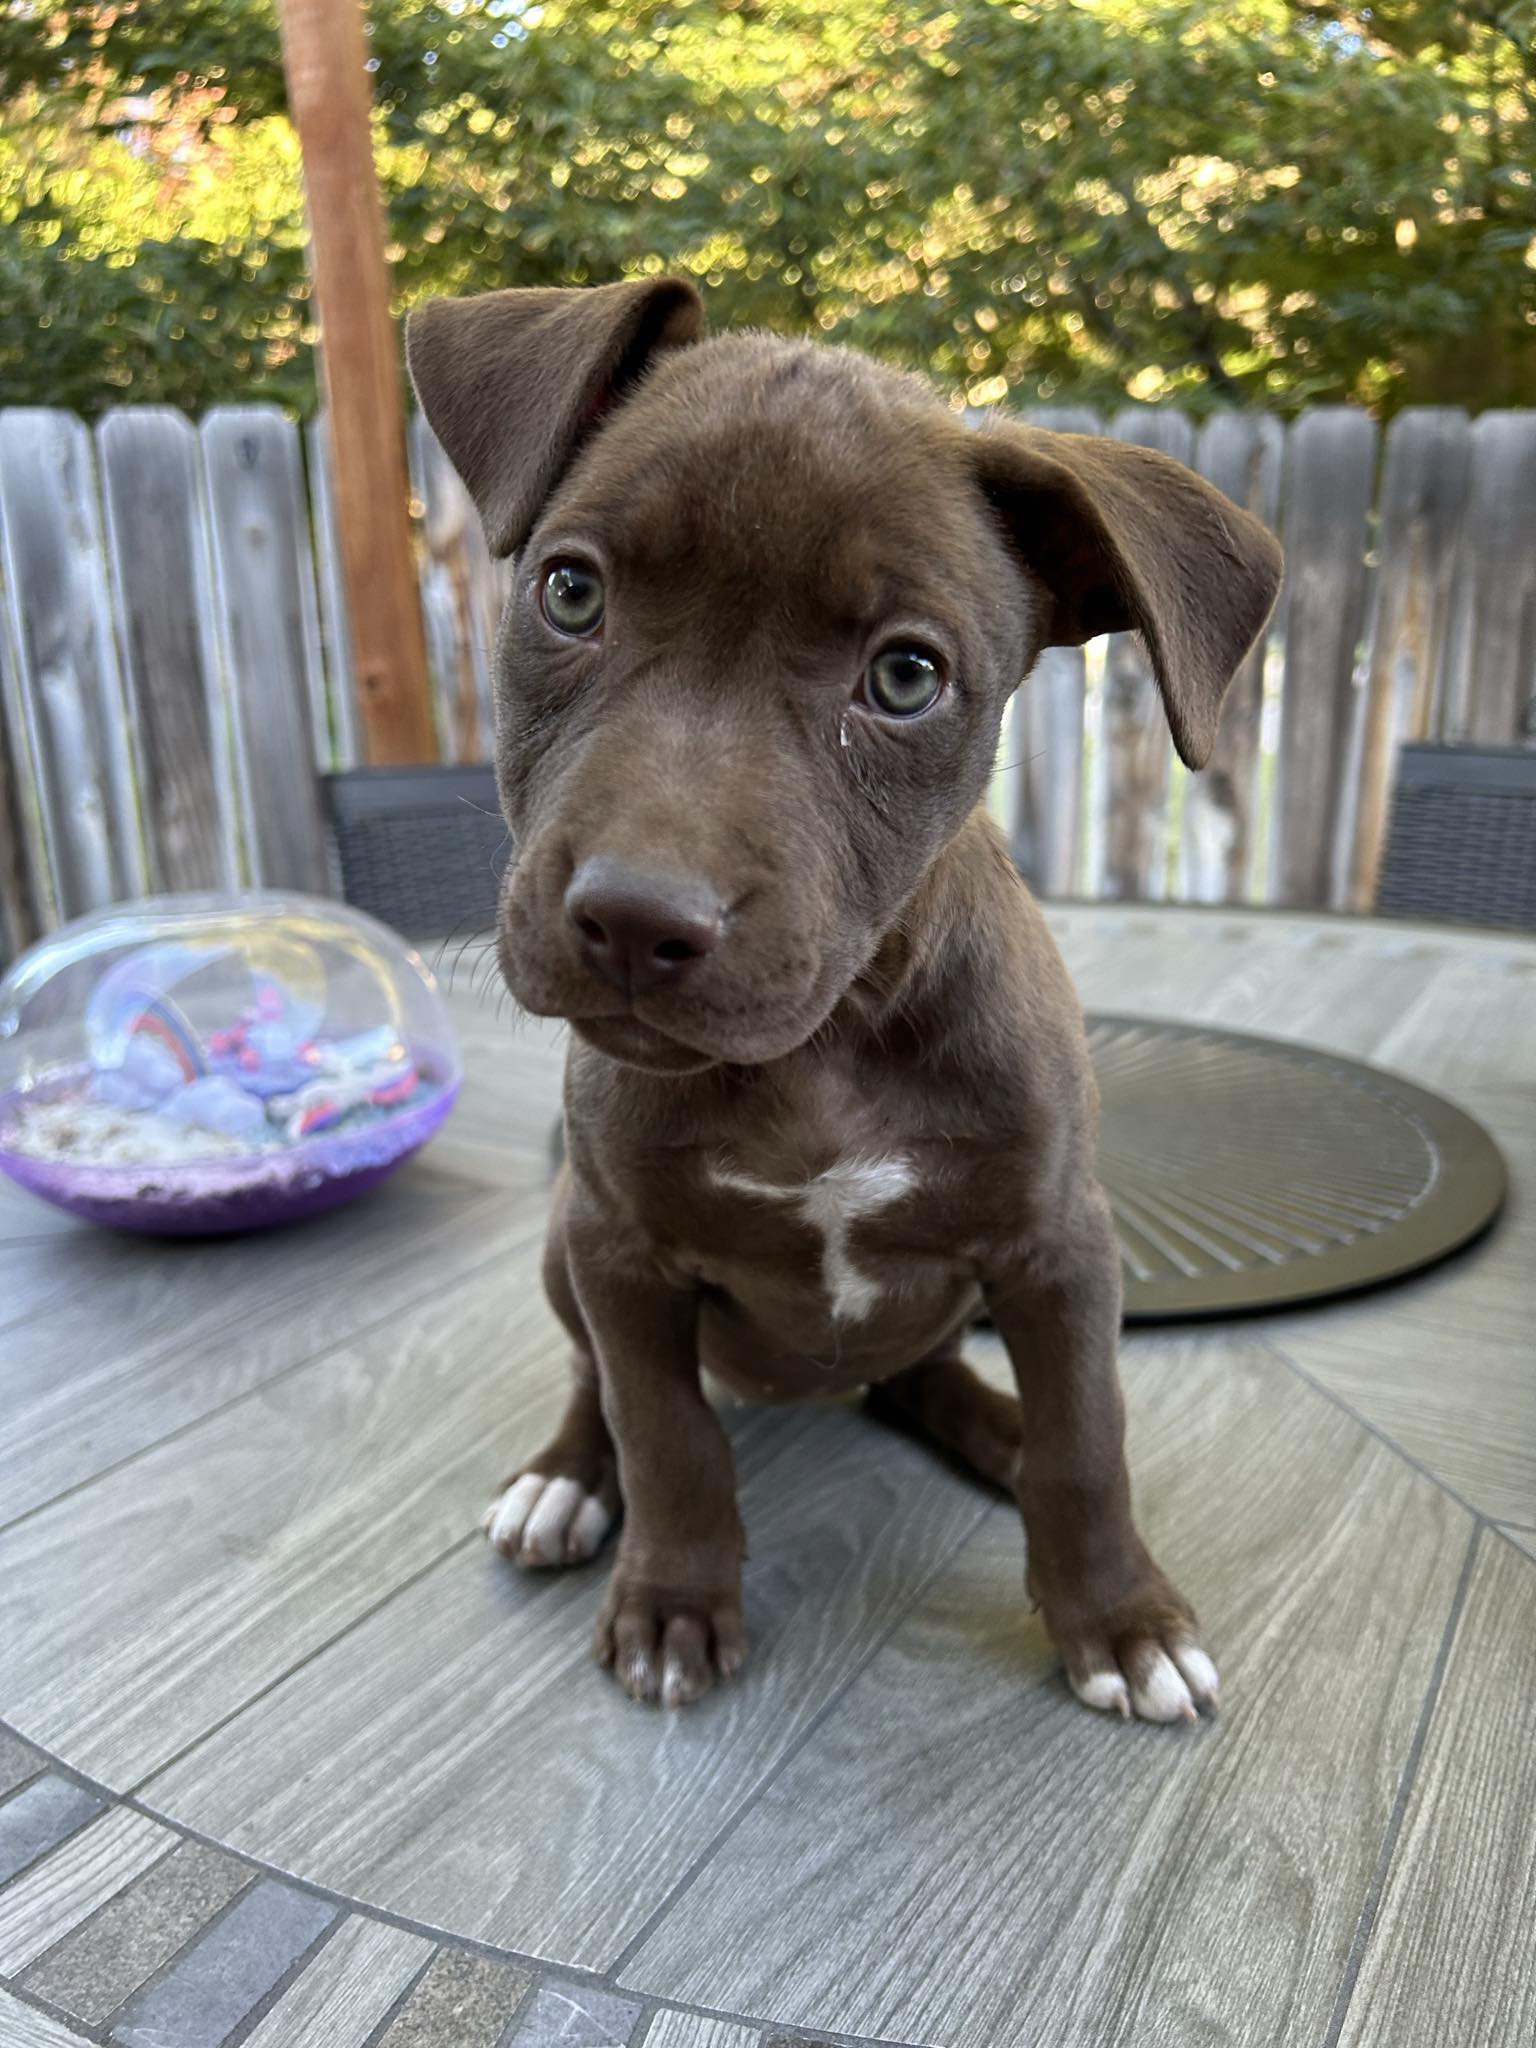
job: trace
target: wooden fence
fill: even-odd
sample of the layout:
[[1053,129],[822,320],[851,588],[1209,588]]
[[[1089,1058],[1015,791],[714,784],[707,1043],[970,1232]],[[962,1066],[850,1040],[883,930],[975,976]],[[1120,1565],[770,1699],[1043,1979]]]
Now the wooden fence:
[[[1129,407],[1106,422],[1080,408],[1036,411],[1038,423],[1154,445],[1192,465],[1280,531],[1289,557],[1286,590],[1271,633],[1233,686],[1213,763],[1198,777],[1177,768],[1141,644],[1130,635],[1046,656],[1014,703],[991,799],[1042,892],[1367,909],[1372,902],[1396,750],[1405,739],[1536,742],[1536,412],[1406,411],[1386,433],[1353,408],[1316,408],[1286,428],[1266,415],[1224,414],[1198,428],[1176,410]],[[323,420],[301,430],[270,406],[216,408],[198,426],[166,408],[119,408],[90,430],[68,413],[36,409],[0,412],[0,958],[64,918],[134,893],[249,883],[324,890],[330,883],[316,772],[359,764],[344,608],[327,484]],[[445,761],[483,759],[491,737],[490,651],[503,583],[463,489],[421,421],[411,427],[413,514],[439,746]]]
[[1173,756],[1143,647],[1133,636],[1115,636],[1084,653],[1050,652],[1018,697],[994,803],[1009,825],[1021,862],[1042,892],[1366,910],[1373,904],[1397,748],[1410,739],[1509,745],[1536,741],[1536,412],[1405,411],[1382,437],[1368,414],[1329,406],[1304,413],[1287,429],[1263,414],[1219,414],[1198,429],[1172,409],[1127,408],[1106,423],[1077,408],[1035,412],[1039,424],[1153,445],[1189,464],[1281,533],[1287,556],[1285,588],[1270,633],[1232,686],[1213,759],[1200,775],[1185,775]]

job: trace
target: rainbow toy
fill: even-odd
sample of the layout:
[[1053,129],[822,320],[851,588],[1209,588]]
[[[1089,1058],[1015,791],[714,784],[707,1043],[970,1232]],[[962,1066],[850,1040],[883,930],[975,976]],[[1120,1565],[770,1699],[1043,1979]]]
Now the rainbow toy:
[[296,1143],[318,1132],[336,1129],[358,1111],[395,1109],[410,1102],[422,1077],[392,1025],[340,1039],[318,1038],[319,1007],[292,994],[272,972],[253,970],[244,1008],[200,1034],[175,990],[191,991],[198,977],[230,960],[228,947],[170,943],[145,947],[115,964],[100,980],[88,1006],[87,1027],[93,1055],[92,1099],[121,1111],[152,1111],[179,1126],[258,1143]]
[[87,1007],[87,1031],[98,1065],[120,1065],[128,1039],[143,1034],[165,1047],[177,1063],[184,1080],[191,1081],[209,1070],[204,1050],[192,1026],[169,992],[178,982],[229,956],[229,948],[177,944],[146,947],[114,965],[99,981]]

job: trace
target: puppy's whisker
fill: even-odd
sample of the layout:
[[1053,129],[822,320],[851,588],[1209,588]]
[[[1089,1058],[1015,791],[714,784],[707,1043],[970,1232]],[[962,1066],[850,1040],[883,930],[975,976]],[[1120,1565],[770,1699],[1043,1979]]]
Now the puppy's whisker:
[[439,944],[433,964],[433,972],[442,977],[444,960],[451,945],[458,939],[458,946],[446,975],[446,985],[452,992],[465,953],[480,935],[478,923],[473,918],[463,920],[452,929]]
[[435,974],[441,974],[444,960],[451,945],[458,939],[466,921],[461,920],[439,939],[430,959],[429,964]]
[[992,772],[996,775],[1013,773],[1020,768],[1046,757],[1048,750],[1043,748],[1028,751],[1005,763],[997,765]]
[[[472,930],[461,945],[458,953],[455,958],[453,972],[455,976],[463,964],[466,953],[479,944],[478,934]],[[475,963],[470,972],[471,986],[473,988],[474,978],[479,970],[480,961],[476,956]]]

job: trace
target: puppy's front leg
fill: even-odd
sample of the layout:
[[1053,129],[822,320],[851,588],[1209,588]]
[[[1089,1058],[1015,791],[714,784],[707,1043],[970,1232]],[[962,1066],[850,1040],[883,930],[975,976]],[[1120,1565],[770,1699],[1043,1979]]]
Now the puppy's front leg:
[[696,1299],[643,1268],[616,1259],[612,1239],[590,1225],[571,1231],[571,1278],[596,1351],[604,1415],[615,1444],[625,1516],[619,1550],[595,1633],[595,1653],[634,1698],[674,1706],[693,1701],[738,1668],[744,1656],[741,1574],[744,1549],[729,1442],[702,1391],[696,1345]]
[[994,1261],[983,1277],[989,1312],[1011,1355],[1022,1409],[1023,1450],[1016,1485],[1028,1542],[1028,1589],[1064,1659],[1073,1691],[1090,1707],[1164,1721],[1195,1718],[1197,1708],[1216,1704],[1217,1673],[1200,1644],[1194,1612],[1150,1556],[1134,1525],[1123,1445],[1124,1415],[1116,1361],[1121,1304],[1120,1260],[1108,1205],[1098,1187],[1088,1184],[1071,1208],[1030,1241]]

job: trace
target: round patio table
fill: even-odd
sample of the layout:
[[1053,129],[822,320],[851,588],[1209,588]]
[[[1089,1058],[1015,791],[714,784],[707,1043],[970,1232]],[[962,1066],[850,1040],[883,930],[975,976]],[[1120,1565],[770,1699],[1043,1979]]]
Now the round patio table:
[[[538,1285],[560,1036],[507,1021],[468,984],[450,993],[466,1050],[463,1107],[423,1156],[376,1196],[291,1232],[188,1246],[99,1233],[0,1188],[0,2040],[373,2048],[764,2047],[781,2037],[983,2048],[1214,2040],[1382,2048],[1536,2036],[1525,1910],[1535,1888],[1536,1311],[1536,940],[1263,912],[1071,905],[1048,910],[1087,1007],[1133,1073],[1157,1046],[1231,1053],[1254,1033],[1291,1045],[1302,1092],[1335,1061],[1367,1062],[1470,1113],[1498,1142],[1511,1192],[1491,1230],[1422,1273],[1339,1299],[1128,1330],[1121,1346],[1137,1517],[1152,1549],[1196,1604],[1224,1684],[1219,1718],[1176,1730],[1108,1721],[1076,1706],[1024,1591],[1018,1514],[852,1403],[726,1410],[748,1539],[746,1670],[693,1710],[670,1716],[628,1704],[588,1655],[605,1568],[523,1575],[489,1552],[475,1526],[490,1492],[547,1433],[563,1399],[565,1343]],[[1385,1179],[1379,1156],[1302,1203],[1290,1107],[1238,1084],[1222,1127],[1274,1170],[1192,1191],[1140,1178],[1120,1191],[1140,1262],[1243,1270],[1289,1264],[1286,1237],[1362,1236]],[[1416,1155],[1403,1133],[1386,1178],[1401,1209]],[[1351,1078],[1360,1132],[1394,1093]],[[1007,1361],[979,1334],[977,1367],[1004,1385]]]

